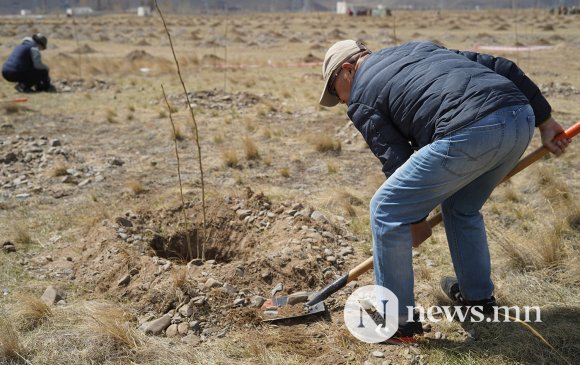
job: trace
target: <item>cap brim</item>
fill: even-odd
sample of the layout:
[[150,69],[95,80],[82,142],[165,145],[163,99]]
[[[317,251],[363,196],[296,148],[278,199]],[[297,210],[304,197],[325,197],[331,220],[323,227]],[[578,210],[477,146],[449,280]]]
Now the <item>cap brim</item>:
[[330,80],[330,76],[326,81],[324,85],[324,88],[319,101],[319,104],[326,107],[332,107],[340,103],[340,99],[333,95],[328,91],[328,84]]

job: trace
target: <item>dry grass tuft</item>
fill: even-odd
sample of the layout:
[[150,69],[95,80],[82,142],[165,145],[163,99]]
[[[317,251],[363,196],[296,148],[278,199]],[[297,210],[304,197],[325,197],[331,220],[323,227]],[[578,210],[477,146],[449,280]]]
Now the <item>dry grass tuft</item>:
[[121,347],[128,349],[136,349],[143,343],[138,332],[130,322],[136,320],[133,316],[115,306],[99,303],[87,304],[88,316],[94,320],[87,323],[88,330],[103,337],[108,338]]
[[244,149],[246,158],[248,160],[257,160],[261,157],[260,156],[258,149],[255,143],[252,138],[246,136],[243,140]]
[[20,106],[15,103],[3,103],[2,106],[3,111],[4,109],[4,114],[8,115],[12,114],[16,114],[20,112]]
[[171,131],[171,136],[172,140],[177,141],[183,141],[185,138],[185,136],[178,126],[176,126],[174,130]]
[[542,259],[542,266],[547,267],[554,267],[562,263],[563,259],[566,257],[564,236],[566,231],[565,223],[561,222],[545,232],[543,239],[539,240],[542,242],[539,246],[539,253]]
[[234,168],[239,166],[239,159],[236,152],[232,149],[228,149],[222,152],[222,160],[223,160],[226,167],[229,167]]
[[0,328],[3,330],[0,330],[0,360],[5,359],[9,361],[14,361],[19,359],[20,355],[23,351],[23,347],[20,341],[19,335],[17,331],[14,327],[9,317],[3,313],[0,317]]
[[49,305],[35,296],[21,294],[16,296],[18,302],[18,306],[16,309],[16,317],[18,320],[20,329],[25,330],[32,330],[45,321],[48,317],[52,316],[52,311]]
[[321,152],[341,152],[341,143],[340,141],[329,136],[324,134],[317,134],[308,138],[308,142],[314,146],[316,151]]
[[290,176],[289,169],[286,167],[279,169],[280,176],[285,177],[283,178],[288,178]]
[[14,228],[14,241],[15,243],[23,246],[27,246],[33,244],[33,239],[28,228],[22,223],[17,223],[13,226]]
[[56,177],[63,176],[67,175],[67,167],[64,162],[60,161],[58,161],[52,168],[48,170],[47,175],[51,177]]
[[143,185],[139,180],[133,179],[128,181],[127,181],[126,185],[133,194],[138,195],[146,191]]
[[334,174],[338,172],[338,167],[335,163],[329,162],[327,162],[327,168],[328,174]]
[[177,269],[172,271],[171,274],[172,282],[175,289],[178,289],[182,291],[186,291],[188,289],[189,283],[187,279],[187,268],[183,267]]

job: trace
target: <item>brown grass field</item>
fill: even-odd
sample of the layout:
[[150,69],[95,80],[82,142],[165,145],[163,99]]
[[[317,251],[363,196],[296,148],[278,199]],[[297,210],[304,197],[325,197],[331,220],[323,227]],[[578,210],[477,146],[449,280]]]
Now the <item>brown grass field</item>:
[[[21,95],[5,80],[0,84],[0,245],[11,241],[17,252],[0,251],[0,364],[550,364],[580,363],[580,202],[580,180],[578,140],[562,158],[545,157],[496,190],[484,208],[492,256],[496,296],[502,304],[542,308],[542,322],[532,324],[554,349],[518,323],[479,323],[437,322],[417,346],[372,345],[357,341],[343,325],[342,308],[353,285],[327,300],[329,315],[315,320],[276,325],[260,323],[260,312],[248,306],[255,294],[268,298],[275,284],[284,283],[284,293],[319,289],[370,255],[368,202],[384,178],[380,166],[346,116],[344,106],[328,109],[317,106],[322,83],[320,70],[325,51],[335,41],[348,38],[363,39],[373,50],[414,40],[431,40],[452,48],[488,53],[513,59],[543,89],[553,107],[556,120],[566,127],[580,119],[580,16],[557,16],[540,9],[467,12],[395,11],[391,18],[347,17],[330,14],[240,14],[196,16],[165,15],[197,124],[203,166],[207,228],[202,230],[201,174],[190,114],[160,16],[109,15],[75,20],[51,15],[41,19],[3,16],[0,23],[0,59],[4,60],[21,38],[39,30],[49,37],[49,48],[42,54],[59,92]],[[423,306],[449,304],[438,290],[439,277],[453,273],[443,229],[439,226],[414,256],[417,302]],[[145,334],[139,324],[175,311],[173,322],[187,324],[179,335],[165,330],[156,335]],[[50,307],[38,299],[50,284],[65,291],[66,299]],[[478,47],[489,46],[553,46],[539,51],[484,51]],[[209,262],[187,265],[188,260],[199,258],[202,247]],[[312,210],[323,212],[326,222],[307,217]],[[358,286],[373,283],[371,272],[360,277]],[[345,246],[353,248],[353,255],[337,255]],[[181,201],[178,168],[181,174],[184,208]],[[170,107],[164,102],[161,85],[166,89]],[[541,145],[536,135],[528,151]],[[193,313],[185,313],[184,302],[193,305]],[[372,356],[373,351],[384,352],[384,358]],[[213,289],[207,278],[219,280]],[[25,95],[26,102],[12,101]]]

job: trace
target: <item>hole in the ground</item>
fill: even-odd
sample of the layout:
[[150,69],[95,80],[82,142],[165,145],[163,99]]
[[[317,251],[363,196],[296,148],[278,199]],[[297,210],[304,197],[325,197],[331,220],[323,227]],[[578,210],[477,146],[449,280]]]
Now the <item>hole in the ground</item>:
[[150,247],[152,248],[157,256],[168,259],[180,261],[188,261],[202,257],[202,249],[205,249],[205,260],[214,260],[217,262],[228,262],[240,256],[240,244],[246,241],[243,237],[239,237],[241,232],[210,231],[204,248],[201,241],[201,235],[198,229],[186,231],[180,231],[167,236],[155,235],[149,242]]

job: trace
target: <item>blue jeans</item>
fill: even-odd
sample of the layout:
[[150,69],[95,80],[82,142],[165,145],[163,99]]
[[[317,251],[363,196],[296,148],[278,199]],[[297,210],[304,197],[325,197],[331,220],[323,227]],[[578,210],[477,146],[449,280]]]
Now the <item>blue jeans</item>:
[[407,314],[407,306],[414,306],[414,280],[412,264],[412,245],[410,225],[425,218],[437,205],[441,204],[449,248],[461,292],[466,300],[472,301],[490,298],[494,288],[491,278],[491,265],[484,223],[480,210],[494,188],[517,163],[533,136],[535,119],[532,109],[528,104],[501,109],[466,127],[423,147],[415,153],[385,181],[375,194],[370,203],[370,214],[373,242],[375,283],[388,288],[397,295],[399,302],[399,319]]

